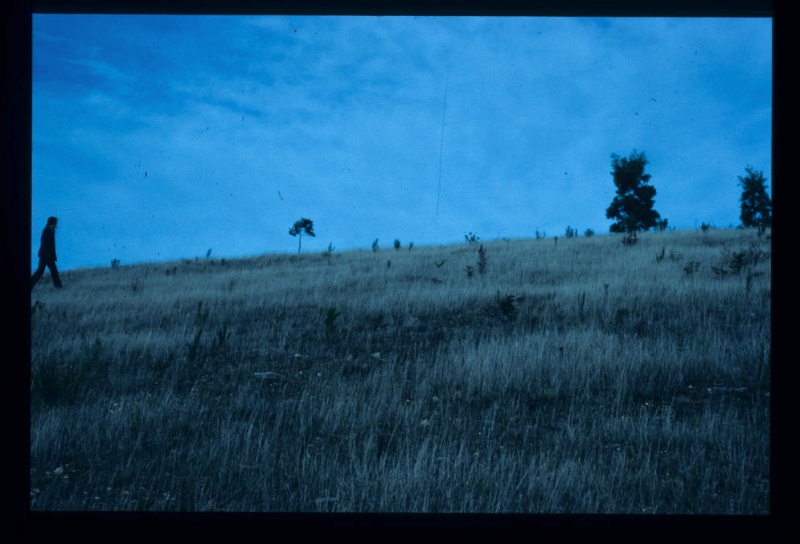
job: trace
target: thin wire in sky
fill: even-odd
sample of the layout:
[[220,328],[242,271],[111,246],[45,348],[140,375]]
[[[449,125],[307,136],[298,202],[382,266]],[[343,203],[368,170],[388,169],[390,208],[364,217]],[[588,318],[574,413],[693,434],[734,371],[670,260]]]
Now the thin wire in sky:
[[439,166],[438,177],[437,198],[435,215],[438,216],[441,192],[441,177],[442,167],[443,145],[443,140],[445,120],[446,106],[449,83],[449,65],[448,67],[446,77],[446,82],[443,106],[442,119],[440,137],[440,149]]

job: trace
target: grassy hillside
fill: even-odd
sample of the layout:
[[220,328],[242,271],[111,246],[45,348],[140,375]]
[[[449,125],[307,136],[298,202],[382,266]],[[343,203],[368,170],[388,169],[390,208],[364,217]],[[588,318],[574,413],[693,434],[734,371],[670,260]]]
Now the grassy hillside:
[[204,259],[66,272],[59,292],[44,278],[32,294],[31,508],[35,510],[101,510],[765,514],[769,511],[771,242],[751,230],[644,233],[635,245],[623,245],[619,236],[500,241],[481,244],[262,257],[237,260]]

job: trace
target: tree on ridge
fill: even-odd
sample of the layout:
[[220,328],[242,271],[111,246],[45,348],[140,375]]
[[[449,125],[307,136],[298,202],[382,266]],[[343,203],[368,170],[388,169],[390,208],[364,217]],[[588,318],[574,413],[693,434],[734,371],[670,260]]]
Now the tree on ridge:
[[652,175],[644,173],[647,162],[644,152],[638,152],[634,150],[629,157],[621,157],[615,153],[611,155],[613,169],[611,173],[614,183],[617,188],[615,197],[606,211],[606,218],[616,220],[610,227],[610,232],[621,233],[634,233],[638,231],[644,231],[657,227],[662,228],[666,226],[666,219],[659,222],[660,214],[653,209],[656,191],[655,187],[649,184]]
[[298,241],[298,253],[301,253],[301,245],[303,233],[314,238],[315,234],[313,230],[313,221],[306,218],[302,218],[295,222],[289,232],[290,236],[299,236]]

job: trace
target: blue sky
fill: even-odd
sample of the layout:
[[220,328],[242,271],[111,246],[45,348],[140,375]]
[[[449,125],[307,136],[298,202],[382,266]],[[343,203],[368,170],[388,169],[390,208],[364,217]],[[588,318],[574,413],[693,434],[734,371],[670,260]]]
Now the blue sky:
[[677,229],[696,228],[702,221],[721,227],[739,224],[739,180],[748,165],[764,172],[771,192],[772,20],[767,18],[605,18],[541,17],[231,16],[33,14],[32,255],[35,260],[40,233],[49,215],[59,216],[58,250],[61,269],[162,261],[205,256],[209,248],[215,258],[297,252],[297,240],[287,233],[300,217],[313,219],[317,237],[303,239],[303,252],[370,248],[374,239],[387,249],[399,238],[404,246],[461,243],[470,231],[484,239],[533,237],[536,231],[562,237],[567,226],[606,234],[611,223],[604,214],[614,195],[610,155],[644,151],[656,190],[655,209]]

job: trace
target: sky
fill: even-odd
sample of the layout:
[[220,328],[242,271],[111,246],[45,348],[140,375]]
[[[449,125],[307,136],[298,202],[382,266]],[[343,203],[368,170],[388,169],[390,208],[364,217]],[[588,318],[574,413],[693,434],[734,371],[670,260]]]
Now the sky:
[[108,266],[116,258],[122,265],[198,258],[231,258],[298,251],[298,240],[288,232],[301,217],[313,220],[316,238],[302,237],[302,253],[358,249],[391,248],[397,238],[404,247],[462,243],[469,232],[483,240],[563,236],[567,227],[606,235],[612,222],[604,215],[615,194],[610,156],[644,152],[656,195],[654,208],[676,229],[694,229],[704,222],[722,228],[739,225],[739,178],[748,166],[763,172],[772,191],[772,20],[768,18],[643,18],[395,16],[238,16],[34,14],[32,54],[32,267],[48,215],[58,216],[58,263],[61,270]]

